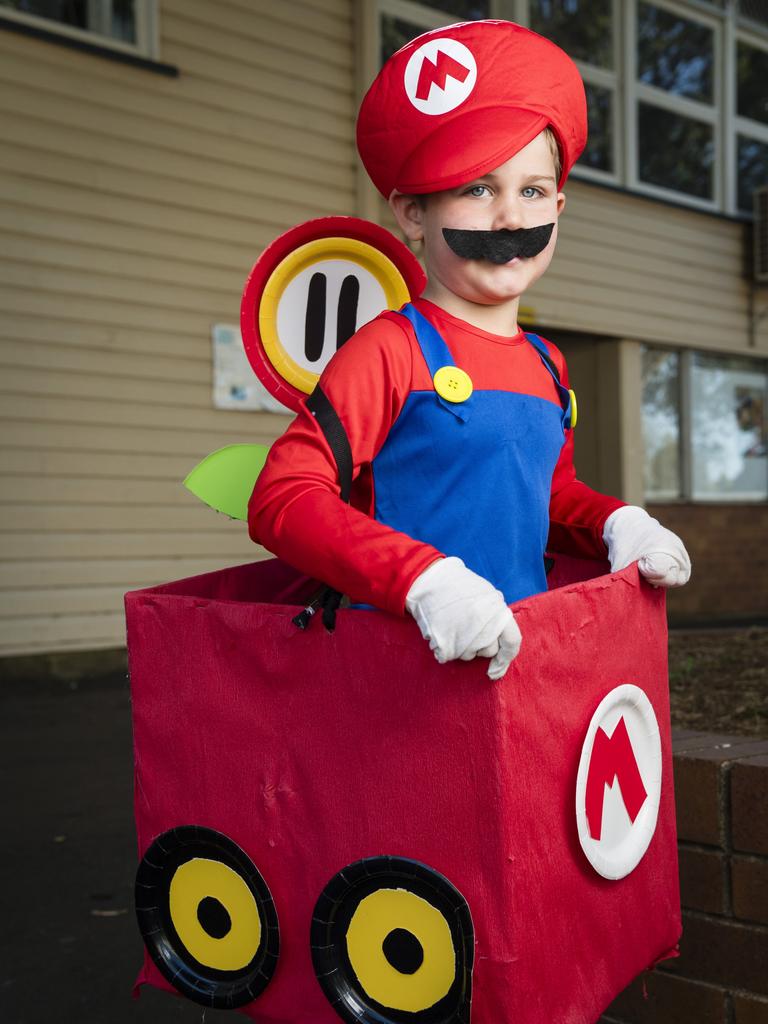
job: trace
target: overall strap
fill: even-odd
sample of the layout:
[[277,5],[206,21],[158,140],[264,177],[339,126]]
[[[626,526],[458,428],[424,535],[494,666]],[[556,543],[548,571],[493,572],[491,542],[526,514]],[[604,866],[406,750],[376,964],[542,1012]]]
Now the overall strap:
[[[411,303],[407,303],[397,312],[409,320],[413,327],[415,336],[425,360],[432,379],[441,368],[455,366],[455,360],[446,342],[438,330]],[[463,422],[469,419],[468,402],[451,403],[435,392],[435,396],[441,405]]]
[[[306,407],[317,422],[328,444],[336,464],[340,487],[340,499],[349,504],[353,469],[353,458],[348,435],[334,407],[318,382],[306,401]],[[342,594],[333,588],[323,584],[315,593],[307,606],[291,620],[301,630],[306,629],[316,611],[321,608],[323,624],[329,633],[335,630],[336,612],[342,602]]]
[[340,487],[340,497],[343,502],[349,503],[352,480],[353,461],[350,443],[345,429],[334,407],[318,383],[306,400],[306,406],[320,427],[333,455],[337,469]]
[[572,393],[561,383],[560,374],[554,361],[551,357],[547,348],[540,336],[526,333],[525,337],[536,351],[545,366],[553,378],[557,387],[560,400],[564,412],[563,423],[564,428],[572,427],[574,418]]

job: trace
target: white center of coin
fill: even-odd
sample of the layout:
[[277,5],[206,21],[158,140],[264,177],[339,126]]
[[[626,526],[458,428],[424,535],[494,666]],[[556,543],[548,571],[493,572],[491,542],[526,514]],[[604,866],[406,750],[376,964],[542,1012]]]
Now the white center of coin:
[[406,66],[404,77],[404,84],[407,96],[413,106],[421,112],[430,115],[440,115],[455,109],[469,97],[477,81],[477,64],[471,52],[463,43],[445,37],[427,41],[413,53]]
[[303,369],[320,374],[338,348],[357,330],[387,308],[387,300],[382,286],[372,273],[350,260],[328,259],[315,262],[301,270],[286,287],[278,301],[276,323],[278,337],[283,350]]

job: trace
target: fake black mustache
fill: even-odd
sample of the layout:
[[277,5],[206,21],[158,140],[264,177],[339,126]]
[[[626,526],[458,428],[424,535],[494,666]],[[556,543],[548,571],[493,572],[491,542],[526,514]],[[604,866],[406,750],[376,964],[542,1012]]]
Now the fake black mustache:
[[443,235],[448,246],[461,258],[476,260],[484,259],[497,264],[504,264],[516,257],[530,258],[539,254],[549,243],[555,224],[551,223],[527,229],[470,230],[443,228]]

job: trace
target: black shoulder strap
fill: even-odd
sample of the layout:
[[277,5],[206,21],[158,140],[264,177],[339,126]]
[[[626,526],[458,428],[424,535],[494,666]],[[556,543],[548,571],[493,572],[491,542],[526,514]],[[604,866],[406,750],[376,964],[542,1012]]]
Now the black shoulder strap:
[[330,448],[337,466],[340,488],[340,498],[348,504],[351,490],[353,462],[351,449],[346,431],[336,411],[318,383],[305,402],[307,407],[318,423]]

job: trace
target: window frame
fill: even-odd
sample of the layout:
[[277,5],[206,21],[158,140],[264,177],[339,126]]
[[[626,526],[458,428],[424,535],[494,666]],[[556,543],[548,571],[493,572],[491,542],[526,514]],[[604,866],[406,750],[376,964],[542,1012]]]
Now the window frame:
[[[84,29],[38,15],[0,6],[0,18],[17,26],[39,31],[49,37],[60,36],[62,40],[100,47],[121,54],[157,62],[159,58],[159,37],[157,7],[157,0],[134,0],[136,43],[130,43],[93,29]],[[88,0],[89,15],[93,12],[97,13],[100,27],[108,26],[112,9],[112,0]]]

